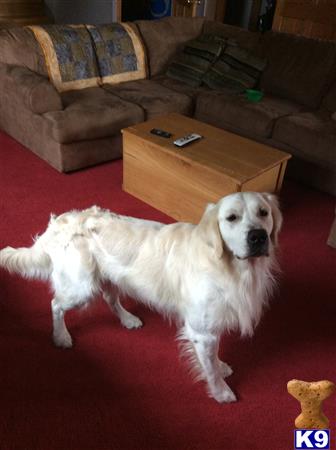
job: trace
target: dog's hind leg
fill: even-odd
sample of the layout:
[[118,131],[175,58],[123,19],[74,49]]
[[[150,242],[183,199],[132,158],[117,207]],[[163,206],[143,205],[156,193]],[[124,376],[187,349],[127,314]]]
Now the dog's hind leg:
[[52,314],[53,324],[53,340],[55,345],[59,347],[68,348],[72,347],[72,339],[70,334],[65,324],[64,317],[65,311],[62,307],[62,303],[55,297],[51,303]]
[[109,292],[103,291],[103,297],[106,302],[114,313],[116,314],[120,321],[123,326],[129,329],[134,329],[142,327],[142,321],[137,317],[129,312],[121,305],[117,289],[113,289],[112,294]]

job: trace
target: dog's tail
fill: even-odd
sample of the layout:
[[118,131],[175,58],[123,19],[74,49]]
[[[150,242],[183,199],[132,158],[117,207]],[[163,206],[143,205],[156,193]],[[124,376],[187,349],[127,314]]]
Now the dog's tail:
[[28,278],[43,279],[47,279],[51,273],[52,269],[52,262],[49,256],[41,247],[37,241],[31,248],[19,248],[15,249],[11,247],[7,247],[1,250],[0,251],[0,266],[12,273],[17,273]]

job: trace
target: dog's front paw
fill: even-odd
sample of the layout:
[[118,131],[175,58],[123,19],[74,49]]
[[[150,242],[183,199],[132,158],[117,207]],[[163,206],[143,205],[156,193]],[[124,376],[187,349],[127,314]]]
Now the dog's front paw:
[[228,392],[229,391],[224,391],[215,395],[214,396],[215,400],[220,403],[230,403],[238,401],[235,395],[232,391]]
[[223,387],[211,390],[211,395],[217,402],[222,403],[227,403],[236,402],[237,400],[236,396],[235,395],[228,385],[224,382]]
[[231,367],[226,363],[222,361],[220,361],[219,364],[220,372],[222,377],[224,378],[228,377],[233,374],[233,371]]
[[142,321],[137,317],[129,313],[128,312],[127,316],[123,317],[122,321],[122,325],[128,329],[137,329],[142,327],[143,325]]
[[53,341],[55,345],[56,346],[62,348],[71,348],[73,344],[72,341],[72,339],[69,333],[55,334],[54,332],[53,337]]

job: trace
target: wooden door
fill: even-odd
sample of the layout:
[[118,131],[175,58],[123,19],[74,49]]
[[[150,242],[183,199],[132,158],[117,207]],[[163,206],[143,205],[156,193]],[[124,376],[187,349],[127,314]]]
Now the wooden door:
[[121,22],[122,20],[122,0],[115,0],[113,3],[113,17],[115,22]]
[[308,37],[327,39],[336,39],[336,0],[278,0],[272,28],[277,31],[285,32],[302,35]]

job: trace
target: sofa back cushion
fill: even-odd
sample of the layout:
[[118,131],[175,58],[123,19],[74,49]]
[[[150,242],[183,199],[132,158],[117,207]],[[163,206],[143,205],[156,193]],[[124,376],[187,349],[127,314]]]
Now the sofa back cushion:
[[229,39],[234,41],[238,46],[248,50],[252,52],[256,55],[261,55],[262,48],[261,45],[261,33],[256,32],[252,32],[242,28],[225,24],[218,22],[206,20],[204,23],[203,32],[205,34],[220,36],[225,39]]
[[265,68],[267,63],[266,59],[256,56],[250,51],[245,48],[240,47],[234,40],[229,39],[226,44],[225,48],[218,59],[204,76],[203,80],[206,85],[213,89],[223,89],[236,92],[244,92],[247,88],[252,88],[256,86],[262,73]]
[[169,66],[167,72],[168,77],[181,81],[193,87],[197,87],[201,85],[204,77],[206,73],[209,69],[212,63],[214,63],[221,53],[226,41],[221,41],[213,39],[208,39],[204,36],[199,36],[201,37],[188,42],[180,53],[178,53]]
[[50,79],[58,91],[62,92],[67,90],[80,89],[88,87],[98,86],[100,82],[100,77],[95,54],[91,37],[85,26],[48,25],[42,26],[30,26],[30,27],[43,50]]
[[186,42],[195,38],[202,33],[204,18],[169,17],[160,20],[146,21],[136,21],[145,45],[147,52],[149,71],[151,77],[158,75],[165,72],[173,56],[182,49]]
[[27,28],[15,27],[16,28],[5,29],[0,31],[0,62],[7,64],[25,67],[41,75],[46,76],[48,75],[46,66],[45,64],[43,52],[32,31]]
[[309,107],[314,108],[318,107],[329,81],[336,56],[336,43],[329,41],[325,41],[297,36],[284,33],[271,32],[264,34],[263,43],[263,48],[268,61],[268,65],[261,79],[260,87],[268,93],[295,101]]
[[146,55],[142,40],[136,27],[126,23],[113,23],[102,25],[88,25],[87,28],[91,36],[93,42],[101,79],[102,83],[117,83],[146,78]]
[[[322,102],[323,107],[332,112],[336,112],[336,81],[333,82],[335,83],[333,83],[323,99]],[[334,77],[334,81],[335,80],[336,77]]]

